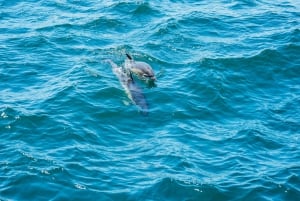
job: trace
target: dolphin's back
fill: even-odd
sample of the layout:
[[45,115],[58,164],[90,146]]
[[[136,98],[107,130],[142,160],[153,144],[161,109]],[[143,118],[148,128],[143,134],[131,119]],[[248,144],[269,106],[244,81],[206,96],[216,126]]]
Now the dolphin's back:
[[148,111],[148,106],[144,95],[140,87],[134,83],[131,73],[129,75],[123,68],[119,67],[113,62],[110,60],[106,60],[111,64],[114,74],[116,75],[124,89],[128,96],[131,101],[139,107],[141,111],[144,115],[147,115]]
[[148,113],[148,105],[144,95],[140,87],[139,87],[133,82],[128,82],[128,88],[130,92],[132,100],[136,105],[140,107],[140,108],[144,115]]

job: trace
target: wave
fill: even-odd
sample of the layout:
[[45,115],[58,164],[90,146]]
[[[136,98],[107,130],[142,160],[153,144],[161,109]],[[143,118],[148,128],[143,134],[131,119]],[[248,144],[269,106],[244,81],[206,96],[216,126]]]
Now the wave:
[[143,190],[134,194],[134,198],[138,200],[174,200],[172,201],[179,200],[227,200],[227,196],[221,191],[217,188],[212,185],[209,185],[193,183],[193,181],[181,181],[170,177],[166,177],[157,182],[150,187]]
[[160,10],[155,9],[151,4],[152,3],[141,1],[137,1],[133,2],[122,2],[114,3],[111,7],[112,10],[117,11],[124,14],[143,15],[144,17],[147,16],[155,15],[156,13],[160,13]]
[[269,48],[261,50],[258,53],[251,56],[235,57],[221,58],[223,57],[211,58],[204,58],[196,62],[187,63],[190,65],[196,65],[212,68],[216,70],[225,70],[240,72],[246,71],[255,73],[259,72],[263,74],[267,70],[271,70],[275,72],[278,71],[283,73],[286,72],[294,72],[294,77],[297,72],[298,57],[296,57],[297,53],[300,48],[300,46],[293,44],[288,43],[284,45],[277,48]]

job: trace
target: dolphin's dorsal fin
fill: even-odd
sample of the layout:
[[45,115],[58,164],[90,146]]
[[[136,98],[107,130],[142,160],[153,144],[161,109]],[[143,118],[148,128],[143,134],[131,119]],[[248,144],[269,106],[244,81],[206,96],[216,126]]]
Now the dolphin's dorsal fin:
[[133,59],[127,52],[126,55],[129,60],[133,60]]
[[132,73],[129,69],[129,75],[133,83],[134,83],[134,79],[133,78]]

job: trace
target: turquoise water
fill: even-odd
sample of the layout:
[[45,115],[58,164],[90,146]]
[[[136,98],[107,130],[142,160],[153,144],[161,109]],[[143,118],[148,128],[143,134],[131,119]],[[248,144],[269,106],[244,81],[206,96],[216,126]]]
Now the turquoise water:
[[[129,201],[144,200],[150,201],[163,200],[221,200],[300,200],[300,2],[295,0],[193,1],[97,1],[61,0],[49,1],[43,0],[29,1],[0,0],[0,194],[0,200],[125,200]],[[110,67],[104,60],[110,59],[122,66],[125,59],[125,52],[129,52],[137,60],[150,63],[157,75],[156,87],[151,87],[141,81],[135,81],[142,89],[148,104],[148,116],[142,115],[136,106],[132,104]]]

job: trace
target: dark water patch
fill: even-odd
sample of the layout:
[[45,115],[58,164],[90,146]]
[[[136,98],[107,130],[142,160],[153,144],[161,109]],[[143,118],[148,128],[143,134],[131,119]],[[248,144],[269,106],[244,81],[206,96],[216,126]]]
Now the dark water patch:
[[[163,66],[169,67],[167,66],[176,66],[182,62],[183,60],[191,58],[190,57],[190,56],[186,50],[182,48],[173,48],[171,40],[166,46],[166,48],[160,48],[160,45],[155,40],[153,41],[148,42],[145,44],[147,48],[157,50],[153,52],[151,52],[155,58],[164,63],[166,63],[167,64]],[[177,41],[179,43],[183,43],[183,40],[179,37]],[[174,61],[172,63],[168,63],[168,61],[172,61],[170,60]],[[156,36],[155,38],[158,38],[156,39],[160,38]],[[166,41],[169,41],[169,39],[166,39]]]
[[287,199],[292,199],[300,197],[300,190],[298,184],[300,180],[298,174],[299,176],[299,170],[298,173],[291,174],[291,176],[289,176],[288,180],[285,181],[285,185],[284,185],[286,188],[286,192],[289,194],[285,197],[287,197]]
[[[50,34],[54,36],[65,35],[76,37],[89,36],[91,40],[93,38],[100,39],[98,35],[99,34],[105,34],[102,36],[104,36],[110,33],[119,33],[125,31],[128,27],[123,22],[118,19],[113,18],[108,16],[100,16],[100,17],[89,19],[79,21],[71,23],[69,22],[58,24],[57,23],[49,26],[39,27],[36,31],[44,33],[48,35]],[[80,34],[77,33],[77,30],[86,30]],[[73,44],[71,40],[69,44]]]
[[300,129],[299,128],[299,112],[296,106],[299,101],[298,99],[291,99],[286,102],[281,102],[275,105],[266,112],[270,120],[265,124],[271,128],[277,130],[279,129],[282,133],[283,132],[293,133]]
[[269,150],[274,150],[279,149],[283,147],[283,144],[278,143],[274,140],[273,139],[269,139],[265,136],[269,136],[268,133],[264,133],[257,130],[251,129],[249,129],[245,130],[241,130],[236,134],[236,138],[232,139],[240,141],[239,143],[243,143],[243,146],[241,147],[245,147],[246,146],[254,151],[258,149],[257,148]]
[[[221,30],[224,29],[229,28],[226,26],[232,26],[229,24],[223,24],[226,23],[220,19],[219,16],[205,16],[199,11],[194,11],[190,13],[188,13],[181,19],[177,21],[176,22],[177,26],[181,28],[180,30],[187,35],[189,35],[197,38],[200,39],[199,35],[202,36],[217,37],[221,35]],[[224,37],[224,34],[222,34],[222,37]]]
[[68,5],[72,7],[74,6],[75,7],[84,7],[88,8],[92,6],[93,5],[93,1],[87,1],[83,2],[79,0],[68,0],[66,3],[66,5]]
[[244,1],[235,2],[230,5],[230,8],[234,10],[244,9],[248,9],[252,7],[256,7],[259,3],[260,5],[260,1],[250,0],[242,0]]
[[[236,72],[225,74],[222,71],[222,69],[218,70],[210,69],[216,67],[214,63],[212,66],[205,64],[198,69],[190,73],[186,76],[183,79],[186,84],[183,88],[184,91],[188,91],[189,95],[187,102],[195,102],[193,107],[197,108],[196,103],[200,107],[206,107],[213,111],[222,118],[228,115],[238,115],[238,107],[248,102],[245,97],[241,97],[239,93],[243,92],[243,88],[238,88],[238,86],[244,87],[247,82],[246,78],[241,75],[240,73]],[[235,104],[235,108],[231,107]],[[238,102],[239,105],[234,103]]]
[[0,2],[1,6],[6,7],[13,6],[17,4],[19,2],[13,1],[2,1]]
[[152,3],[140,1],[135,1],[137,2],[121,2],[115,3],[112,5],[111,6],[113,10],[123,14],[124,15],[132,15],[134,16],[143,15],[144,17],[149,16],[155,16],[155,14],[160,12],[160,11],[155,9],[152,5]]
[[[50,115],[46,116],[46,115],[42,116],[32,115],[20,115],[15,121],[10,123],[8,128],[4,130],[3,137],[6,139],[16,143],[16,145],[23,145],[27,144],[28,146],[39,147],[38,149],[43,149],[42,147],[46,148],[50,146],[55,145],[59,139],[62,143],[68,134],[67,126],[61,123],[54,118]],[[47,125],[47,130],[42,129]],[[46,142],[48,146],[44,146]]]
[[86,6],[90,5],[90,2],[86,1],[84,2],[76,1],[76,0],[71,2],[67,1],[51,1],[51,2],[43,0],[40,4],[41,4],[41,7],[45,7],[52,10],[56,13],[64,12],[65,13],[80,13],[86,10],[87,10],[88,7]]
[[[25,81],[29,78],[31,78],[30,76],[26,77],[21,76],[20,78],[14,78],[18,80],[13,80],[16,82],[10,82],[13,84],[9,86],[9,85],[5,84],[0,86],[5,88],[1,91],[6,94],[4,98],[3,96],[2,104],[18,108],[29,108],[33,109],[35,107],[31,107],[41,100],[37,98],[44,98],[43,94],[36,95],[36,97],[34,97],[36,90],[35,91],[36,86],[34,85],[25,86],[19,83],[20,82]],[[40,84],[44,82],[37,78],[33,75],[34,76],[32,80],[38,81],[36,82]],[[8,80],[11,78],[5,78]]]
[[[58,177],[62,175],[63,169],[49,158],[43,153],[33,152],[32,147],[26,145],[19,142],[15,144],[10,144],[11,151],[5,152],[5,157],[9,157],[9,153],[13,153],[14,155],[9,162],[5,168],[4,175],[10,178],[2,188],[1,195],[7,198],[18,199],[26,199],[27,196],[43,198],[46,195],[50,195],[50,192],[55,193],[51,187],[58,185],[51,182],[55,181],[56,176]],[[19,185],[24,185],[25,182],[28,186],[35,187],[41,189],[44,193],[40,194],[33,191],[28,192],[27,190],[17,195],[15,194],[15,190],[21,186]],[[47,183],[48,188],[42,188],[39,184],[40,182]]]
[[97,29],[101,32],[105,32],[106,33],[114,31],[117,32],[121,32],[125,30],[127,25],[118,19],[110,18],[106,17],[102,17],[98,19],[96,19],[85,24],[84,24],[83,28],[88,29]]
[[[224,181],[219,185],[224,189],[226,189],[226,192],[230,194],[230,192],[239,191],[244,193],[234,195],[232,199],[236,200],[245,199],[252,199],[257,198],[265,200],[269,200],[269,197],[272,196],[278,200],[286,199],[289,197],[293,200],[297,199],[297,193],[295,189],[291,188],[285,183],[289,179],[285,178],[281,181],[275,178],[268,172],[263,171],[265,170],[260,170],[260,172],[257,172],[260,178],[254,178],[250,176],[241,175],[241,177],[238,175],[231,175],[231,178],[234,178],[238,183],[228,186],[228,181]],[[256,172],[255,167],[251,167],[248,171],[250,175]]]
[[287,75],[286,72],[293,72],[295,69],[297,72],[297,67],[292,65],[288,65],[287,62],[289,59],[285,57],[285,55],[278,51],[272,50],[265,50],[259,54],[250,58],[240,58],[209,60],[204,60],[202,63],[203,66],[211,66],[212,68],[225,69],[229,70],[229,72],[232,70],[232,74],[229,73],[226,77],[232,78],[230,77],[236,77],[233,75],[238,75],[244,80],[243,84],[246,84],[242,87],[248,87],[248,90],[253,91],[259,91],[263,92],[265,90],[275,90],[274,85],[277,86],[278,90],[282,89],[281,85],[284,80],[281,79],[286,79],[287,82],[289,78],[285,77]]
[[290,42],[293,44],[297,44],[299,47],[300,37],[300,29],[298,28],[297,28],[293,30],[291,36]]
[[116,13],[122,13],[120,14],[126,15],[130,14],[134,9],[137,5],[138,7],[139,2],[115,2],[109,6],[111,7],[111,10],[114,10],[118,12]]
[[297,73],[298,75],[299,69],[300,59],[296,56],[300,49],[300,46],[295,44],[288,44],[279,49],[279,50],[281,54],[286,59],[287,65],[283,65],[281,66],[287,68],[287,70],[294,69],[295,69],[295,73]]
[[[141,2],[137,4],[137,5],[134,9],[132,13],[133,15],[133,17],[140,17],[141,22],[145,23],[148,22],[146,21],[151,22],[159,17],[161,17],[165,15],[157,8],[158,4],[154,2]],[[144,20],[141,18],[145,18]]]
[[67,29],[69,33],[70,31],[70,29],[74,29],[75,27],[75,25],[70,23],[62,23],[60,24],[56,24],[40,27],[35,30],[38,32],[44,32],[48,34],[48,32],[56,32],[55,34],[63,33],[67,33],[65,32]]
[[177,21],[178,20],[174,18],[170,18],[166,20],[165,20],[156,26],[156,31],[154,36],[161,37],[163,37],[165,39],[171,39],[179,34],[179,26]]
[[5,42],[10,40],[12,41],[17,40],[20,36],[24,36],[33,35],[28,33],[32,32],[31,31],[31,29],[26,27],[17,27],[13,28],[10,27],[6,28],[0,28],[1,32],[0,39],[2,39],[4,41],[3,39],[5,39]]
[[[10,183],[5,190],[1,192],[2,195],[9,198],[14,199],[32,199],[30,198],[42,199],[46,196],[44,195],[49,195],[50,197],[54,197],[56,193],[59,189],[59,185],[51,184],[53,185],[48,186],[48,189],[43,188],[38,184],[41,182],[45,182],[45,180],[36,175],[25,174],[21,174],[17,177],[12,178]],[[26,183],[28,187],[28,189],[20,190],[18,194],[15,194],[15,188],[19,188],[25,183]],[[53,189],[53,186],[55,186],[55,189]]]
[[[41,48],[47,48],[45,47],[52,48],[53,46],[54,45],[50,42],[48,37],[40,34],[34,33],[30,33],[26,30],[25,29],[23,33],[18,33],[14,32],[14,34],[9,34],[5,41],[7,51],[12,52],[11,55],[12,56],[14,55],[12,49],[13,51],[13,49],[21,51],[17,54],[21,54],[22,50],[24,55],[32,53],[31,52],[32,51],[37,50],[41,50]],[[24,50],[30,51],[29,52],[25,52]]]
[[138,199],[147,200],[155,200],[159,199],[170,200],[225,200],[227,197],[215,187],[207,185],[197,184],[192,184],[186,183],[170,178],[164,178],[149,188],[144,190],[136,195],[135,195]]
[[37,36],[24,37],[19,41],[14,41],[14,43],[18,45],[16,46],[21,49],[27,49],[25,50],[32,52],[30,51],[36,52],[34,51],[38,49],[40,52],[42,49],[43,48],[52,48],[54,44],[49,41],[48,38],[42,35],[35,35]]

